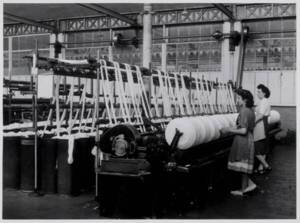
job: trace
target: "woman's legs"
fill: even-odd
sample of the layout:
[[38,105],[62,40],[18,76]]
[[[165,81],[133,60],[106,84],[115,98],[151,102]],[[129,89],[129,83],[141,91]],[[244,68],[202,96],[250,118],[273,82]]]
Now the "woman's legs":
[[256,157],[260,162],[263,166],[265,168],[269,168],[270,166],[266,161],[266,156],[264,155],[256,155]]
[[244,191],[249,185],[249,180],[250,180],[247,174],[242,174],[242,187],[241,191]]

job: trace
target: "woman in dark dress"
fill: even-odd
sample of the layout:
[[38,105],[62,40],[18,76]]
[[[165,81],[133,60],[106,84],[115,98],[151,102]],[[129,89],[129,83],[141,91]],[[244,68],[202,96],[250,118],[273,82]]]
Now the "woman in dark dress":
[[253,96],[249,91],[243,89],[239,89],[236,91],[237,97],[237,103],[240,107],[239,114],[237,121],[237,126],[233,128],[226,128],[221,130],[223,134],[226,133],[230,133],[235,134],[232,146],[230,152],[228,162],[228,169],[242,173],[242,177],[241,190],[231,191],[231,194],[236,195],[242,195],[247,192],[254,190],[257,187],[249,177],[253,170],[254,158],[254,148],[253,131],[255,124],[255,114],[253,110],[254,101]]

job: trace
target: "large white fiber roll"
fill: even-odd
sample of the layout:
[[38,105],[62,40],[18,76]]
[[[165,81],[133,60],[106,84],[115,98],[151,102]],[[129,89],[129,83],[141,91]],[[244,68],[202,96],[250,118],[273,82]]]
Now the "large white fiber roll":
[[215,117],[217,116],[210,116],[210,119],[215,128],[215,135],[214,139],[218,139],[220,136],[220,130],[222,129],[222,125],[220,121]]
[[268,118],[268,123],[271,124],[276,123],[280,121],[280,114],[279,112],[275,110],[271,110],[270,112],[270,116]]
[[229,127],[229,123],[228,122],[224,117],[224,115],[215,115],[216,119],[219,120],[222,126],[222,128],[226,128]]
[[204,142],[205,143],[211,141],[213,139],[214,139],[216,132],[215,128],[210,118],[210,116],[203,116],[203,121],[206,128],[206,136]]
[[183,133],[178,142],[177,148],[184,150],[201,144],[206,143],[219,138],[220,136],[220,131],[222,128],[231,127],[235,125],[238,114],[237,113],[233,114],[228,114],[205,116],[187,117],[181,118],[177,118],[170,121],[165,131],[165,137],[168,144],[170,146],[175,135],[177,129],[182,133]]
[[233,127],[235,124],[231,116],[231,114],[225,114],[224,117],[227,121],[229,126],[229,127]]
[[177,129],[182,133],[183,133],[178,142],[177,148],[182,149],[182,150],[187,149],[193,146],[195,142],[197,136],[196,135],[196,130],[194,126],[190,120],[189,122],[189,118],[179,118],[172,120],[168,125],[165,131],[165,137],[168,144],[171,145],[171,143],[175,135]]
[[195,141],[195,144],[198,145],[204,142],[207,134],[206,127],[204,123],[203,122],[203,117],[199,116],[192,118],[191,119],[192,122],[196,128],[197,133],[197,137]]

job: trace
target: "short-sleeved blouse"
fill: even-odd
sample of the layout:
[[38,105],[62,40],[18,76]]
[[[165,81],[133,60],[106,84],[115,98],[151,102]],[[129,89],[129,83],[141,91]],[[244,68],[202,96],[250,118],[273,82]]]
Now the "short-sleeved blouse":
[[[258,103],[255,109],[256,115],[259,114],[260,114],[267,117],[268,116],[270,115],[270,110],[271,110],[269,102],[267,98],[262,98]],[[263,120],[260,120],[256,125],[254,129],[254,134],[253,132],[255,142],[266,138],[265,131],[265,126]]]

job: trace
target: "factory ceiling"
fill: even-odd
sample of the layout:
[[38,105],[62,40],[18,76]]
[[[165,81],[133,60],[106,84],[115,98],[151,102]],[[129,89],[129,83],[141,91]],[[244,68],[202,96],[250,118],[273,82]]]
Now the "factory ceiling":
[[[92,16],[99,15],[99,13],[89,9],[83,7],[77,4],[36,4],[29,3],[25,4],[4,4],[4,13],[8,13],[14,15],[37,21],[53,20],[60,19],[79,17]],[[139,13],[143,11],[143,4],[129,3],[117,3],[113,4],[98,4],[108,9],[112,10],[121,14],[132,13]],[[152,4],[153,11],[159,11],[181,9],[197,8],[210,7],[214,6],[211,4],[194,4],[196,3],[185,4]],[[16,22],[5,18],[3,23],[6,24],[14,23]]]

